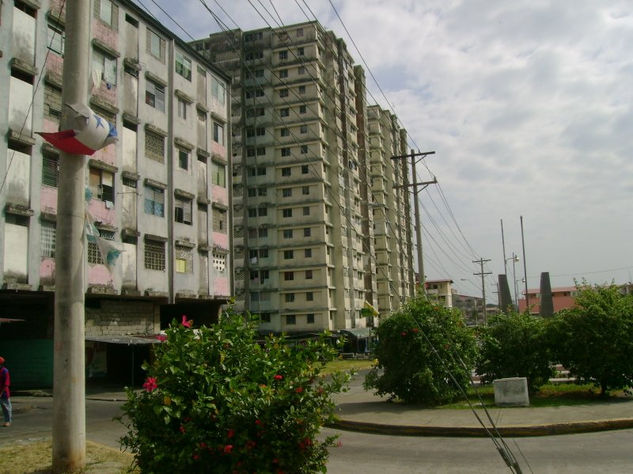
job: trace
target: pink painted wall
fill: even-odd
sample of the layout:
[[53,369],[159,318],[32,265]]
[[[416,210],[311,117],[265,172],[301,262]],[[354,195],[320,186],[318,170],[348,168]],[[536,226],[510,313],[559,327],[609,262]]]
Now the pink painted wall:
[[42,186],[40,192],[40,205],[41,211],[52,214],[57,214],[57,189],[49,186]]
[[220,186],[215,185],[211,185],[212,197],[211,195],[212,202],[216,202],[228,206],[228,189]]
[[46,61],[46,69],[53,72],[57,74],[61,77],[62,75],[63,63],[63,59],[55,53],[50,53]]
[[219,233],[217,232],[213,232],[212,239],[213,237],[213,244],[218,246],[224,249],[229,249],[228,242],[228,234]]
[[56,122],[51,120],[45,119],[43,119],[43,131],[46,132],[55,132],[59,131],[59,124]]
[[111,144],[97,151],[93,154],[91,158],[97,159],[104,162],[109,164],[115,166],[116,162],[116,144]]
[[109,271],[105,265],[96,264],[94,265],[88,265],[88,283],[91,284],[113,286],[113,282],[112,275]]
[[54,281],[55,269],[55,259],[46,257],[41,260],[39,274],[41,279],[44,279],[50,281]]
[[91,199],[88,205],[88,211],[95,221],[110,225],[115,225],[116,213],[114,208],[110,209],[106,209],[105,202],[97,199]]
[[213,280],[213,291],[216,296],[230,296],[229,289],[229,281],[228,277],[218,277]]
[[92,32],[93,36],[101,41],[114,50],[118,50],[118,32],[97,19],[93,19],[92,26]]
[[216,154],[226,158],[227,154],[226,147],[219,144],[213,141],[211,143],[211,153]]

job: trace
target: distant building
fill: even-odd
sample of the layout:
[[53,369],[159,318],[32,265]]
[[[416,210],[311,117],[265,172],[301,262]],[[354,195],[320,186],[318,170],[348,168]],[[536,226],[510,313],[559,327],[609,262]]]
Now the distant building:
[[449,279],[440,279],[438,280],[426,280],[425,283],[426,293],[429,300],[434,301],[448,308],[453,308],[453,293],[452,288],[453,280]]
[[463,313],[465,321],[469,325],[483,324],[483,301],[482,297],[463,295],[455,293],[452,295],[453,307],[458,309]]
[[[573,307],[575,303],[575,297],[577,293],[578,289],[575,286],[571,287],[564,287],[552,288],[552,296],[554,313],[555,313],[561,310]],[[527,294],[529,313],[537,316],[540,312],[540,289],[529,289]],[[526,308],[526,299],[522,297],[519,301],[519,312],[524,312]]]

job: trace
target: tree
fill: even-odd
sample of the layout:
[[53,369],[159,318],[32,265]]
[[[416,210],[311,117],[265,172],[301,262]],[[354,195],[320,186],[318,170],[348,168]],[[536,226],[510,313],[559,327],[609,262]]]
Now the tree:
[[484,382],[491,382],[496,379],[510,377],[526,377],[529,388],[532,392],[545,383],[553,376],[554,372],[551,366],[551,353],[545,333],[545,320],[525,313],[510,312],[506,314],[500,314],[490,318],[488,326],[480,328],[480,350],[477,367],[477,372],[481,375]]
[[576,307],[562,311],[552,320],[550,334],[557,359],[575,376],[582,382],[590,382],[600,387],[602,396],[606,396],[608,390],[626,387],[633,384],[633,295],[622,295],[616,285],[594,287],[584,285],[578,287],[578,294],[575,300]]
[[324,339],[308,341],[291,347],[282,337],[270,337],[258,344],[253,323],[238,314],[224,314],[216,326],[193,329],[184,315],[181,324],[172,323],[163,342],[156,347],[154,362],[143,364],[148,376],[141,392],[128,389],[128,400],[123,407],[129,431],[121,441],[135,456],[135,462],[143,472],[292,473],[326,472],[327,448],[333,446],[336,437],[318,437],[320,426],[333,419],[334,407],[330,395],[342,389],[347,376],[339,373],[327,378],[319,376],[324,365],[335,357],[336,349]]
[[464,325],[459,311],[432,304],[422,296],[418,296],[383,322],[376,330],[377,340],[375,354],[378,361],[377,366],[370,370],[365,380],[365,389],[375,389],[377,394],[382,395],[388,394],[409,403],[420,403],[435,405],[456,398],[460,392],[460,388],[469,385],[476,349],[475,339],[470,329]]

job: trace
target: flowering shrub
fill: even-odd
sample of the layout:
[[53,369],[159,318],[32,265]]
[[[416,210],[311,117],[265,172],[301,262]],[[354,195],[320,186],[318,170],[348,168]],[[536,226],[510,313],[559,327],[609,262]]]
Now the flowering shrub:
[[460,394],[459,386],[464,388],[469,385],[476,352],[475,338],[470,329],[465,327],[460,312],[432,304],[422,296],[418,296],[383,322],[376,330],[378,341],[373,351],[379,363],[367,374],[364,385],[366,389],[375,389],[378,395],[391,395],[409,403],[421,403],[433,405],[454,399]]
[[122,444],[135,455],[135,462],[143,472],[286,473],[326,472],[327,447],[334,446],[336,437],[317,438],[320,427],[333,418],[334,406],[330,395],[343,389],[348,375],[335,374],[327,379],[319,376],[324,365],[335,357],[337,351],[323,338],[291,346],[281,337],[270,337],[261,345],[257,343],[254,324],[241,315],[226,313],[215,326],[191,329],[191,320],[174,321],[166,333],[165,341],[156,345],[154,362],[143,365],[148,375],[141,391],[128,390],[128,400],[123,407],[128,432],[122,439]]

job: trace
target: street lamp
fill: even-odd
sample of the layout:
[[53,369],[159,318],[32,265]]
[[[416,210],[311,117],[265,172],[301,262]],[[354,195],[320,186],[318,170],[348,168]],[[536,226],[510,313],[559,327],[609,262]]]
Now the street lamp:
[[516,276],[516,264],[519,260],[519,257],[513,252],[511,257],[505,259],[506,262],[511,260],[512,261],[513,271],[513,280],[514,294],[514,298],[515,308],[519,309],[518,308],[518,301],[517,296],[518,290]]

